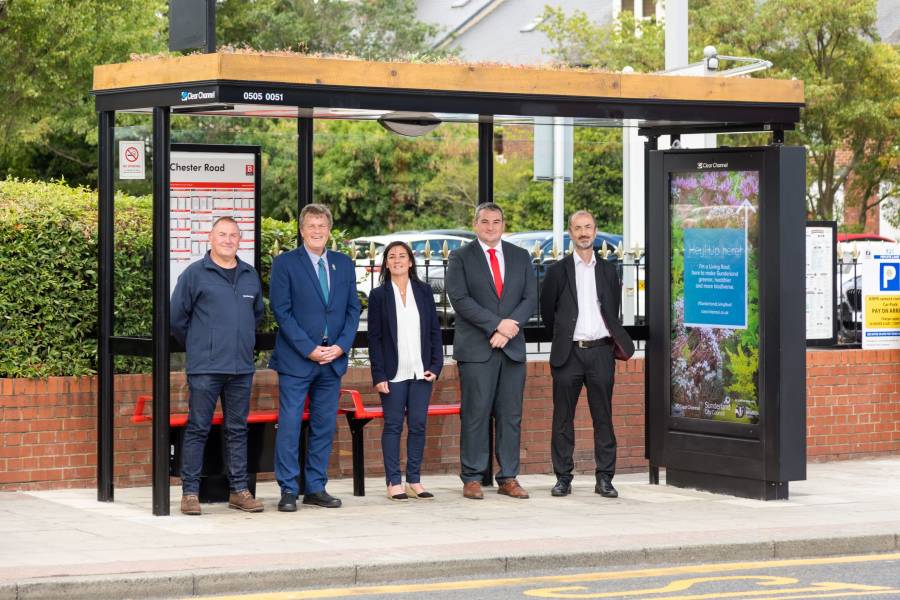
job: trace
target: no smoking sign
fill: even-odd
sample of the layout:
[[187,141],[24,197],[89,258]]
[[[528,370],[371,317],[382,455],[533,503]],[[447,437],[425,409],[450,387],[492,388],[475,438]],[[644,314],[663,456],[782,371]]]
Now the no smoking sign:
[[144,145],[143,141],[120,141],[119,146],[119,179],[145,179],[145,158]]

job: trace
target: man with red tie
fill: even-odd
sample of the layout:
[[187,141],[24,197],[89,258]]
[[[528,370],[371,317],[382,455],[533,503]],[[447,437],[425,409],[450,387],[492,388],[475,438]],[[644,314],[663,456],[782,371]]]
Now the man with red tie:
[[446,277],[446,289],[456,315],[453,358],[457,361],[461,386],[461,475],[464,497],[471,499],[483,499],[481,480],[490,460],[490,417],[494,415],[496,452],[499,469],[497,473],[498,493],[520,499],[528,498],[528,494],[518,483],[521,420],[526,368],[526,349],[522,327],[536,310],[538,286],[533,274],[530,256],[525,250],[500,240],[505,228],[503,210],[495,203],[482,203],[475,210],[474,230],[478,239],[454,251],[450,256]]

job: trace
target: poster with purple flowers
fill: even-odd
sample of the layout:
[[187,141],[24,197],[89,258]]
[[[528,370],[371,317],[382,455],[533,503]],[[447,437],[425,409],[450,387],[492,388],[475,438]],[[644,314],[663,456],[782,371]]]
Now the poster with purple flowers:
[[750,424],[758,423],[759,418],[758,371],[759,367],[758,268],[757,261],[759,233],[758,213],[760,172],[756,171],[700,170],[672,173],[669,189],[672,231],[671,297],[672,301],[671,416]]

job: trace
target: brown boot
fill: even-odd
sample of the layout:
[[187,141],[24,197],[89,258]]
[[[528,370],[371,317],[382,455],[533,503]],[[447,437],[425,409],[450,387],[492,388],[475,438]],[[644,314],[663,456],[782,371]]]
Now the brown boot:
[[183,495],[181,502],[181,512],[186,515],[191,515],[195,516],[201,514],[201,508],[198,496],[193,494]]
[[463,489],[463,496],[466,498],[479,500],[484,498],[484,497],[481,485],[478,481],[471,481],[465,483]]
[[249,490],[245,489],[237,492],[232,492],[229,497],[229,508],[241,510],[246,512],[250,512],[254,513],[263,512],[264,508],[263,504],[252,496]]
[[498,489],[498,493],[504,495],[519,499],[528,499],[529,495],[526,490],[520,486],[516,479],[512,478],[499,483]]

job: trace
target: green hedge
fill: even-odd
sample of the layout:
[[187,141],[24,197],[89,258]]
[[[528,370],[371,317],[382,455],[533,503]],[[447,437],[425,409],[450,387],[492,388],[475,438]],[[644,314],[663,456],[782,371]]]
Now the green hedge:
[[[0,180],[0,377],[39,377],[89,374],[96,372],[97,350],[97,192],[84,188],[73,188],[65,184]],[[149,336],[152,328],[152,269],[151,198],[120,195],[116,196],[115,251],[115,335]],[[287,223],[265,218],[262,223],[262,275],[266,291],[272,255],[296,246],[296,222]],[[116,363],[117,371],[136,372],[148,369],[147,360],[118,357]],[[263,328],[272,329],[273,321],[268,315]]]

